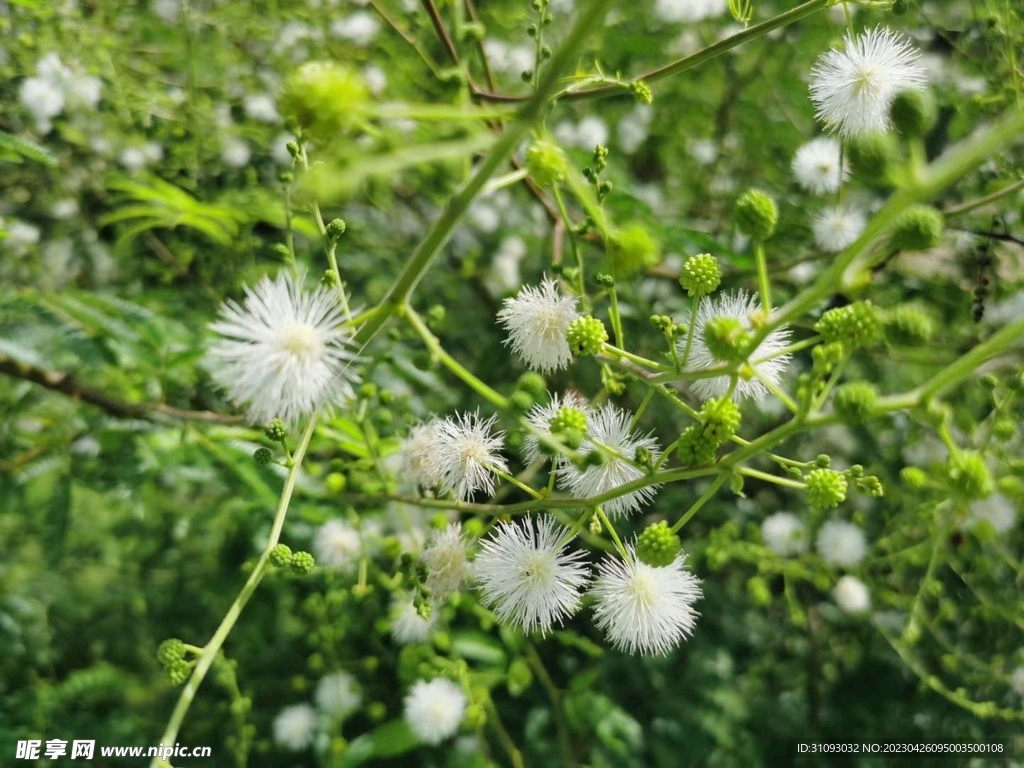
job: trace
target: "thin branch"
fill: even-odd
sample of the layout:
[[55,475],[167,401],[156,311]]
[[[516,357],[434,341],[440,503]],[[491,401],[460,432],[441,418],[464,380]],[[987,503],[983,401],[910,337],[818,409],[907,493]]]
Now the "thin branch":
[[162,417],[176,420],[235,425],[249,423],[244,416],[220,414],[208,411],[193,411],[176,408],[165,404],[130,403],[115,398],[103,391],[80,384],[71,374],[49,371],[19,362],[4,356],[0,356],[0,373],[34,383],[49,390],[63,394],[94,406],[116,417],[160,422]]

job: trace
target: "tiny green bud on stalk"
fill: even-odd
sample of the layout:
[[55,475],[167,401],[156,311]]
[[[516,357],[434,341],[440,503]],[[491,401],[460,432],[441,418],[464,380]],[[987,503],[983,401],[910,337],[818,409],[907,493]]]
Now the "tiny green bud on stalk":
[[271,551],[269,557],[271,564],[277,567],[288,567],[291,563],[293,555],[291,550],[287,545],[278,543]]
[[814,469],[809,472],[805,478],[807,499],[810,505],[819,509],[827,509],[836,507],[846,499],[847,482],[841,473],[828,469]]
[[529,176],[538,186],[545,187],[564,181],[567,177],[569,164],[561,148],[552,142],[537,138],[526,151],[526,166]]
[[640,561],[655,567],[664,567],[672,564],[681,549],[681,543],[678,536],[671,531],[666,521],[660,521],[647,527],[640,535],[637,540],[636,551],[637,556]]
[[901,212],[894,222],[890,241],[892,248],[900,250],[927,250],[934,247],[940,240],[945,224],[943,215],[935,208],[923,205],[914,205]]
[[763,191],[756,189],[750,189],[741,195],[736,203],[733,214],[734,221],[741,232],[757,240],[763,241],[769,238],[774,234],[778,219],[778,209],[773,199]]
[[853,173],[868,182],[880,185],[886,183],[892,170],[898,163],[898,151],[895,141],[891,135],[884,133],[867,133],[856,136],[847,143],[845,151]]
[[717,259],[709,254],[705,253],[690,257],[683,265],[679,279],[680,284],[691,298],[697,299],[705,297],[717,289],[721,280],[721,274]]
[[890,109],[890,116],[897,130],[903,135],[915,137],[924,137],[934,124],[937,118],[938,111],[935,99],[928,90],[908,90],[900,93],[894,101]]
[[574,319],[570,324],[566,333],[566,339],[570,348],[577,356],[594,355],[599,354],[608,338],[607,331],[601,321],[591,316],[584,316]]

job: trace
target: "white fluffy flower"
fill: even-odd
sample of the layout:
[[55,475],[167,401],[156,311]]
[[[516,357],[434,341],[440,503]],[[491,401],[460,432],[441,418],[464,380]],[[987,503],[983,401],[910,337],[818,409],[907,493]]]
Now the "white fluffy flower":
[[502,310],[498,313],[497,318],[510,334],[505,344],[511,344],[515,352],[529,368],[546,373],[567,367],[574,359],[565,336],[569,325],[577,317],[575,297],[562,295],[559,291],[556,281],[545,277],[539,289],[531,286],[524,286],[514,298],[506,299]]
[[380,23],[375,15],[366,11],[361,11],[344,18],[336,19],[331,25],[331,34],[336,38],[350,42],[358,46],[367,46],[378,34],[380,27]]
[[1018,696],[1024,698],[1024,667],[1017,667],[1012,674],[1010,680],[1010,686]]
[[838,606],[845,612],[851,614],[861,614],[867,612],[870,608],[870,593],[866,585],[854,576],[846,575],[839,579],[833,590],[833,596]]
[[843,250],[855,241],[863,231],[866,225],[866,220],[864,214],[855,209],[840,206],[827,208],[816,214],[812,222],[812,231],[816,245],[824,251],[829,252],[838,252]]
[[[561,395],[557,393],[552,395],[548,404],[544,405],[535,404],[525,416],[527,422],[543,435],[551,437],[550,423],[562,407],[574,407],[587,413],[589,409],[588,404],[576,393],[571,391]],[[532,433],[527,433],[524,438],[523,447],[523,454],[528,462],[534,462],[543,457],[539,436]]]
[[853,524],[842,521],[827,521],[819,531],[816,542],[817,549],[822,558],[828,563],[840,567],[853,567],[860,563],[866,554],[867,548],[865,537],[860,528]]
[[430,619],[424,619],[418,612],[412,600],[407,598],[401,598],[394,601],[391,611],[391,635],[395,642],[401,645],[409,645],[423,643],[427,641],[437,622],[437,612],[432,610]]
[[[729,318],[738,320],[746,331],[754,331],[753,318],[764,315],[759,299],[742,290],[735,293],[725,293],[713,298],[704,298],[699,305],[688,366],[692,370],[700,370],[720,366],[724,364],[712,355],[705,341],[705,327],[714,318]],[[748,380],[740,375],[731,398],[736,402],[747,396],[761,400],[769,391],[760,379],[765,379],[777,387],[790,359],[790,354],[780,352],[789,342],[789,330],[785,325],[772,331],[749,356],[747,362],[758,375]],[[724,396],[730,387],[731,376],[725,374],[715,377],[696,379],[690,383],[691,390],[702,400]],[[685,337],[678,342],[679,355],[685,354]]]
[[225,143],[222,149],[221,156],[222,162],[229,167],[234,168],[241,168],[247,165],[251,157],[251,150],[245,141],[237,138],[230,138]]
[[280,116],[277,110],[275,101],[273,97],[267,94],[257,94],[248,96],[243,100],[243,108],[246,116],[253,120],[266,123],[276,123],[280,121]]
[[796,515],[788,512],[778,512],[764,519],[761,528],[762,539],[767,547],[778,555],[785,557],[798,555],[806,551],[808,542],[803,523]]
[[919,62],[919,52],[907,38],[886,28],[877,27],[853,38],[847,32],[843,50],[832,49],[819,57],[811,71],[810,97],[816,108],[816,117],[832,130],[837,130],[842,137],[849,137],[869,132],[886,130],[890,127],[889,110],[899,92],[924,87],[925,73]]
[[419,485],[425,488],[431,488],[441,482],[437,459],[437,452],[439,437],[438,428],[441,421],[434,419],[429,422],[412,427],[398,454],[398,462],[400,474],[399,481],[409,481],[412,485]]
[[316,533],[313,546],[317,564],[327,568],[338,568],[348,572],[354,572],[362,551],[362,544],[360,534],[352,525],[340,520],[331,520],[321,526]]
[[436,473],[437,481],[442,494],[451,493],[457,500],[468,501],[476,491],[482,490],[491,495],[495,488],[494,471],[507,472],[509,466],[499,452],[503,445],[504,432],[492,433],[497,416],[484,420],[476,413],[449,417],[436,423],[429,433],[433,443],[433,457],[429,470]]
[[221,309],[221,318],[209,328],[221,336],[210,348],[206,363],[217,383],[224,387],[235,404],[248,404],[249,419],[258,424],[266,424],[278,417],[293,427],[303,419],[353,397],[352,383],[358,379],[348,366],[357,357],[351,349],[352,344],[350,332],[341,327],[342,309],[335,291],[321,288],[305,293],[298,281],[281,274],[274,280],[265,278],[253,288],[246,288],[243,306],[229,300]]
[[1011,502],[1004,496],[1000,494],[994,494],[986,499],[972,503],[968,520],[970,525],[975,526],[983,521],[989,524],[997,535],[1002,536],[1010,532],[1016,523],[1017,517],[1017,510]]
[[354,677],[346,672],[340,671],[322,678],[316,687],[315,698],[316,704],[321,710],[334,717],[341,717],[349,714],[359,708],[362,698],[360,688]]
[[660,20],[670,23],[699,21],[723,14],[727,8],[727,0],[656,0],[655,4],[654,13]]
[[629,560],[624,560],[616,556],[606,556],[597,566],[598,574],[590,593],[598,599],[595,607],[596,623],[616,649],[633,654],[666,654],[693,632],[698,615],[692,605],[703,596],[699,580],[685,568],[685,557],[681,552],[670,565],[662,567],[648,565],[637,558],[633,545],[628,547]]
[[420,557],[421,561],[427,568],[426,586],[431,590],[432,599],[436,602],[440,602],[459,590],[470,574],[466,551],[466,541],[462,534],[461,523],[449,523],[443,531],[434,531]]
[[287,707],[281,711],[275,719],[273,725],[274,740],[281,746],[292,751],[301,751],[312,744],[317,726],[317,717],[315,709],[310,705],[305,703]]
[[588,581],[588,567],[582,562],[583,552],[567,552],[567,532],[549,516],[535,519],[528,518],[517,524],[502,522],[488,539],[484,540],[474,564],[475,575],[485,603],[494,610],[501,621],[514,623],[528,633],[537,630],[546,633],[555,621],[561,622],[575,613],[580,605],[580,591]]
[[841,158],[841,147],[838,141],[832,138],[820,136],[801,146],[794,155],[791,168],[797,182],[804,190],[818,195],[836,192],[849,172],[848,166]]
[[460,688],[450,680],[443,678],[438,678],[429,682],[422,680],[416,682],[404,700],[404,717],[411,731],[425,744],[437,745],[453,735],[459,730],[466,708],[466,697]]
[[[559,487],[569,490],[575,498],[586,498],[602,494],[645,476],[646,471],[632,463],[639,448],[649,451],[655,463],[660,455],[660,446],[651,434],[641,435],[630,430],[632,415],[608,403],[597,409],[589,412],[587,435],[578,451],[583,454],[596,450],[600,450],[604,457],[603,463],[583,469],[563,459],[559,468]],[[659,485],[650,485],[617,497],[602,504],[603,511],[613,516],[633,513],[653,497]]]
[[65,98],[62,90],[59,85],[44,77],[29,77],[22,81],[19,91],[19,98],[23,107],[31,113],[36,122],[37,131],[44,134],[51,130],[51,120],[63,111],[65,104]]

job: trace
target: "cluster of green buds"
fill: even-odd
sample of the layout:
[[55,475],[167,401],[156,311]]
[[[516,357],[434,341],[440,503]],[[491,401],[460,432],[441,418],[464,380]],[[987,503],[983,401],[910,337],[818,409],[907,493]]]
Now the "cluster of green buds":
[[540,187],[548,187],[566,180],[569,170],[569,162],[561,148],[552,141],[538,138],[532,142],[526,152],[526,170],[531,180]]
[[296,575],[307,575],[315,569],[315,558],[311,553],[304,551],[293,552],[287,545],[279,543],[270,551],[269,562],[276,567],[286,569]]
[[706,401],[697,416],[698,421],[684,430],[677,443],[679,460],[685,466],[712,463],[719,447],[735,435],[741,422],[741,416],[739,408],[731,399],[724,397]]
[[581,409],[571,406],[563,406],[556,413],[549,423],[550,432],[568,447],[574,450],[578,449],[582,443],[587,431],[587,422],[586,415]]
[[369,93],[366,83],[358,72],[336,62],[313,61],[305,63],[287,77],[280,101],[283,114],[305,133],[314,139],[326,141],[334,139],[339,133],[356,126],[366,111]]
[[518,380],[515,387],[509,398],[510,405],[519,413],[524,413],[536,404],[544,401],[547,396],[547,383],[541,374],[532,371],[524,373]]
[[157,651],[157,660],[161,665],[167,678],[175,685],[182,685],[188,680],[196,661],[186,659],[190,649],[182,640],[175,638],[170,638],[161,643]]
[[639,560],[651,566],[662,567],[672,564],[681,550],[681,543],[678,535],[671,530],[666,521],[659,521],[649,526],[638,536],[636,547],[636,553]]
[[808,503],[815,509],[825,510],[837,507],[846,500],[848,491],[851,487],[863,494],[872,497],[880,497],[884,495],[884,488],[877,476],[865,474],[863,465],[854,465],[842,472],[830,469],[830,457],[822,453],[815,459],[814,467],[804,475],[798,467],[791,468],[791,474],[802,479],[806,486],[805,491]]
[[680,273],[679,282],[682,287],[692,299],[698,300],[709,295],[717,289],[721,281],[721,272],[717,259],[710,254],[704,253],[689,257],[684,263]]
[[567,328],[566,339],[569,346],[575,355],[580,356],[595,355],[600,354],[609,337],[604,325],[599,319],[589,315],[575,318]]
[[758,241],[764,241],[771,237],[775,232],[778,220],[778,209],[774,200],[766,193],[758,189],[749,189],[738,198],[733,211],[733,217],[738,229],[744,234]]
[[822,336],[826,344],[835,343],[842,344],[846,352],[850,353],[856,350],[873,346],[882,340],[882,326],[879,310],[869,301],[857,301],[847,305],[826,311],[814,326],[814,330]]

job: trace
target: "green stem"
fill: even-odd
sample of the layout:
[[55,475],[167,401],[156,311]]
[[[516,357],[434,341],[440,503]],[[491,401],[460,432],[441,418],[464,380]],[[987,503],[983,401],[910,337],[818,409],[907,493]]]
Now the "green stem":
[[[315,429],[317,419],[313,416],[305,429],[294,455],[294,460],[285,482],[267,543],[256,565],[242,589],[228,610],[210,641],[206,644],[189,679],[184,686],[160,741],[164,744],[174,744],[183,721],[203,680],[246,605],[270,567],[269,560],[271,552],[278,544],[302,462]],[[150,768],[165,768],[169,765],[164,758],[155,757],[150,764]]]
[[610,520],[606,515],[600,505],[595,507],[595,513],[599,518],[611,537],[614,543],[616,548],[624,560],[629,560],[628,553]]
[[487,467],[499,477],[523,491],[535,499],[542,499],[543,495],[520,481],[516,478],[508,473],[500,470],[494,467]]
[[922,402],[941,393],[973,373],[984,363],[1002,353],[1024,336],[1024,319],[1019,319],[1002,328],[985,341],[980,344],[938,373],[916,390]]
[[656,370],[665,371],[672,370],[667,366],[626,351],[616,346],[606,343],[603,350],[605,354],[627,360],[642,366]]
[[704,493],[671,528],[671,533],[678,533],[689,521],[718,491],[728,478],[729,472],[721,472]]
[[758,275],[759,285],[762,303],[766,318],[770,317],[772,309],[771,295],[766,256],[763,242],[759,240],[755,240],[754,245],[754,249]]
[[577,241],[577,237],[559,188],[556,183],[552,188],[555,201],[569,237],[570,243],[578,273],[578,282],[577,289],[579,297],[586,307],[587,301],[584,269],[582,255]]
[[616,346],[620,348],[624,348],[624,337],[616,288],[613,284],[609,289],[610,304],[609,315],[615,340]]
[[685,368],[688,363],[693,341],[696,331],[696,323],[700,300],[694,298],[691,302],[691,309],[689,323],[687,330],[687,338],[683,356],[679,366],[681,370]]
[[778,485],[791,488],[802,490],[806,489],[806,484],[789,478],[780,477],[750,468],[742,467],[737,469],[737,472],[742,475],[758,479]]
[[555,685],[532,643],[525,642],[524,645],[528,662],[532,668],[551,701],[562,764],[566,768],[573,768],[575,763],[571,746],[569,729],[562,706],[562,693]]
[[505,410],[508,406],[508,400],[498,392],[482,381],[454,359],[443,349],[438,340],[429,329],[418,314],[410,306],[406,305],[402,308],[402,313],[421,337],[434,359],[442,363],[446,368],[499,410]]
[[517,119],[508,126],[474,174],[450,199],[438,219],[417,247],[380,303],[386,310],[369,318],[356,334],[356,341],[364,347],[373,339],[390,317],[404,305],[423,276],[433,263],[469,207],[491,177],[521,143],[523,138],[542,114],[564,75],[570,70],[585,40],[593,30],[601,26],[605,15],[614,0],[592,0],[588,12],[579,14],[576,22],[550,60],[545,76],[534,95],[524,105]]
[[943,214],[947,217],[969,212],[985,206],[1006,196],[1011,195],[1024,188],[1024,179],[1022,179],[984,196],[970,200],[960,204],[949,207],[943,210]]

